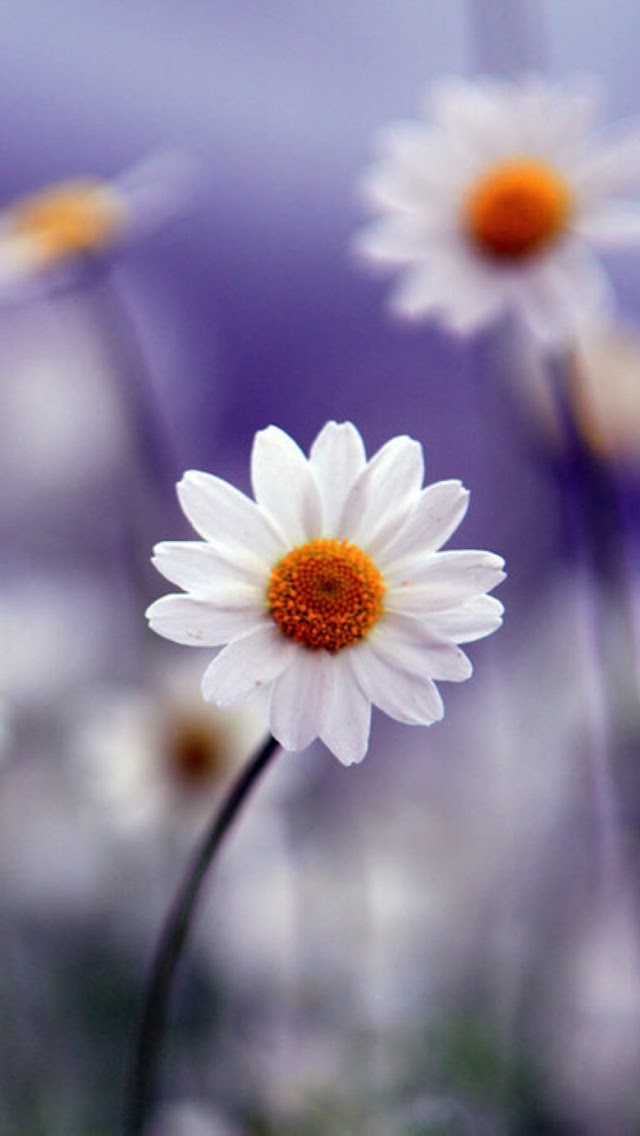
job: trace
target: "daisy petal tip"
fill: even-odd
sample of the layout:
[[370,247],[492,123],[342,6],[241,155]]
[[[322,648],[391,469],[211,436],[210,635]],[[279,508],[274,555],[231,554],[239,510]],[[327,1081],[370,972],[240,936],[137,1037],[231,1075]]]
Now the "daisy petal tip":
[[191,469],[184,472],[177,484],[178,489],[182,488],[187,485],[197,483],[202,476],[202,471]]
[[144,613],[145,618],[152,626],[152,621],[157,617],[158,612],[162,610],[163,600],[167,597],[161,597],[150,604],[146,609]]
[[458,649],[456,664],[457,663],[455,671],[452,671],[450,681],[459,682],[466,682],[472,677],[474,669],[472,662],[466,654],[462,650]]
[[355,751],[350,749],[348,750],[342,749],[333,745],[321,738],[321,740],[328,750],[335,756],[342,766],[347,767],[358,765],[362,763],[366,756],[368,751],[368,741],[364,748],[359,748]]
[[287,432],[280,427],[273,424],[269,424],[256,432],[254,439],[254,449],[259,449],[266,445],[290,445],[293,440]]

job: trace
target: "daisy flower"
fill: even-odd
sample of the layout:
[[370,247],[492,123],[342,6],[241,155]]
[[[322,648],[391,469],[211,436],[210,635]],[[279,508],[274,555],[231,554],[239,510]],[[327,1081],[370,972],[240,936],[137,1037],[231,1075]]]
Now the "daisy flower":
[[614,323],[588,330],[577,342],[570,361],[568,396],[582,437],[596,454],[604,458],[613,458],[637,466],[640,462],[640,334],[630,326]]
[[177,212],[185,200],[193,173],[184,157],[177,154],[165,154],[148,159],[112,181],[91,177],[84,177],[50,185],[10,203],[0,214],[0,281],[4,284],[18,284],[86,257],[99,255],[141,233],[157,227]]
[[640,236],[640,205],[624,200],[624,195],[640,183],[640,133],[636,131],[607,142],[593,136],[596,100],[592,92],[567,90],[532,76],[519,82],[449,80],[438,85],[429,98],[425,123],[395,123],[381,137],[381,156],[364,181],[365,200],[378,217],[356,236],[356,253],[386,268],[402,270],[391,300],[392,311],[411,320],[433,315],[450,329],[467,334],[498,319],[506,311],[515,311],[536,338],[550,345],[564,342],[608,303],[609,286],[593,252],[638,243]]
[[468,494],[458,480],[442,481],[422,489],[423,461],[421,444],[405,436],[393,438],[367,462],[362,438],[352,423],[327,423],[313,443],[308,460],[287,433],[273,426],[256,434],[252,457],[253,501],[216,476],[189,471],[177,487],[181,506],[203,541],[161,543],[154,551],[154,563],[163,575],[188,593],[166,596],[153,603],[146,614],[154,631],[179,643],[223,648],[206,669],[202,684],[204,697],[223,707],[242,702],[259,688],[270,685],[269,722],[272,734],[286,750],[301,750],[318,737],[345,764],[361,760],[367,751],[372,703],[399,722],[427,725],[443,717],[443,704],[434,680],[462,681],[471,675],[471,663],[458,645],[490,634],[501,622],[502,604],[485,594],[503,578],[503,559],[485,551],[439,551],[466,512]]
[[187,829],[210,814],[212,802],[218,798],[228,782],[267,733],[265,709],[257,700],[224,712],[195,696],[193,666],[181,667],[164,671],[147,689],[101,689],[83,703],[74,734],[74,768],[96,804],[109,813],[117,827],[137,833],[139,828],[160,831]]

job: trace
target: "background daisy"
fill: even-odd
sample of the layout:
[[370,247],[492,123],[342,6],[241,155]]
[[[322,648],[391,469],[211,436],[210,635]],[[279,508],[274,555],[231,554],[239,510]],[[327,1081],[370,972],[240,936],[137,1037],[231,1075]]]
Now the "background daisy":
[[550,344],[564,341],[609,304],[609,285],[593,253],[640,242],[640,204],[627,201],[627,194],[640,185],[640,130],[606,142],[595,132],[596,99],[592,91],[571,89],[533,77],[515,82],[447,80],[435,85],[427,100],[424,122],[390,125],[380,138],[381,156],[362,183],[365,201],[380,218],[356,236],[355,248],[367,260],[402,273],[390,299],[393,312],[412,319],[434,316],[452,330],[467,334],[513,310],[537,337]]

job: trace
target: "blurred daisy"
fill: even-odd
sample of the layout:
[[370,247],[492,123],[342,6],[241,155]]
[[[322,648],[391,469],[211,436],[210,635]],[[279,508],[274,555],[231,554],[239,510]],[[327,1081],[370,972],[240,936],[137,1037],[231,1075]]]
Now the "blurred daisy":
[[213,801],[267,733],[266,709],[259,699],[225,713],[194,695],[194,668],[185,666],[167,671],[150,689],[103,690],[85,703],[74,735],[75,766],[95,802],[109,810],[112,821],[120,828],[137,830],[140,825],[178,828],[184,823],[190,832],[194,821],[209,815]]
[[591,92],[566,90],[534,77],[518,82],[450,80],[437,86],[428,100],[427,122],[394,124],[381,136],[382,154],[364,181],[366,202],[379,217],[356,237],[356,250],[368,260],[402,273],[391,300],[392,311],[411,320],[433,315],[450,329],[468,334],[512,310],[540,340],[554,344],[569,338],[597,311],[608,305],[608,282],[593,253],[640,241],[640,205],[626,201],[623,195],[640,183],[640,132],[605,143],[591,133],[597,103]]
[[118,620],[118,608],[113,596],[113,587],[102,587],[90,573],[66,567],[64,571],[30,572],[20,560],[10,571],[5,571],[0,599],[0,636],[3,643],[12,645],[0,657],[0,696],[14,711],[29,715],[60,710],[70,696],[77,697],[99,673],[103,673],[123,647],[125,630]]
[[114,181],[86,177],[54,184],[15,201],[0,212],[0,283],[9,285],[25,282],[46,272],[102,253],[136,235],[155,228],[173,215],[183,204],[193,175],[186,160],[181,155],[162,155],[141,163]]
[[224,648],[206,669],[202,685],[204,697],[222,707],[240,703],[258,688],[272,683],[269,714],[271,732],[284,748],[298,751],[318,737],[346,764],[361,760],[367,751],[372,703],[400,722],[427,725],[443,717],[443,704],[434,680],[462,681],[472,674],[472,665],[458,645],[490,634],[501,622],[502,604],[485,594],[503,578],[503,559],[486,551],[438,551],[465,515],[469,495],[458,480],[443,481],[422,489],[423,459],[421,444],[405,436],[393,438],[367,462],[362,439],[353,424],[329,422],[314,441],[308,459],[285,432],[272,426],[256,434],[251,462],[255,503],[220,479],[198,471],[187,472],[177,489],[182,508],[203,542],[164,542],[155,548],[154,563],[164,576],[189,594],[163,596],[146,612],[153,629],[171,640],[192,645]]
[[207,1109],[194,1102],[186,1101],[180,1103],[165,1105],[157,1116],[153,1120],[150,1131],[150,1136],[239,1136],[238,1130],[226,1120],[214,1114]]
[[621,459],[637,466],[640,462],[640,335],[630,327],[612,323],[589,331],[577,341],[572,357],[569,378],[569,398],[582,435],[592,449],[601,456]]

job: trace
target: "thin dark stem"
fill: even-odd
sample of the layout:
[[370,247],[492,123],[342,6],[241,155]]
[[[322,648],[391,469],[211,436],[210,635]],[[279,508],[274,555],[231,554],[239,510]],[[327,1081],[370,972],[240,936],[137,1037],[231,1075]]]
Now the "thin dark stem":
[[190,864],[170,910],[158,943],[149,976],[133,1056],[126,1106],[124,1136],[142,1136],[155,1095],[157,1076],[166,1024],[168,1004],[174,977],[185,943],[201,886],[216,853],[250,791],[278,748],[278,743],[271,735],[236,780]]

